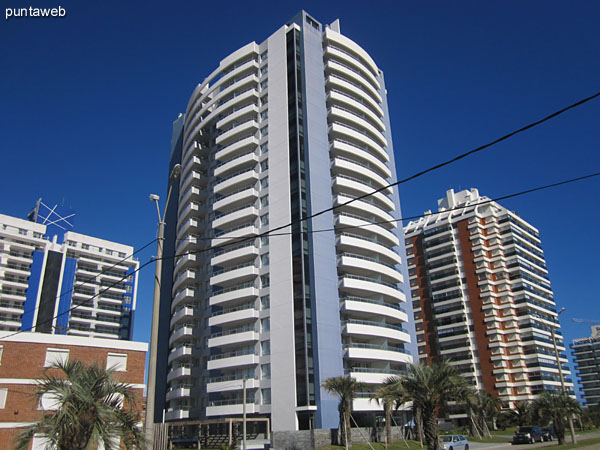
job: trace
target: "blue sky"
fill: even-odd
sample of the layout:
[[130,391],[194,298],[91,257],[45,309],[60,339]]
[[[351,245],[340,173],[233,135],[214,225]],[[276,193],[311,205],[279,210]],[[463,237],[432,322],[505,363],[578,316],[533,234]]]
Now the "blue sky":
[[[341,1],[273,2],[127,1],[38,1],[35,5],[21,0],[0,1],[0,149],[2,156],[0,213],[23,217],[38,198],[64,203],[78,212],[76,230],[80,232],[141,247],[156,236],[156,212],[147,195],[153,192],[165,196],[171,123],[185,108],[191,91],[230,53],[250,41],[261,42],[302,8],[324,24],[340,18],[342,32],[367,50],[385,73],[398,174],[401,178],[483,144],[600,90],[600,42],[597,26],[600,2],[501,1],[359,2]],[[447,189],[478,188],[482,194],[494,197],[600,170],[600,100],[595,100],[560,117],[476,155],[405,184],[399,189],[405,217],[434,208]],[[598,276],[597,256],[600,252],[598,233],[600,178],[508,200],[503,204],[540,229],[557,304],[568,308],[560,318],[567,340],[590,334],[588,325],[572,323],[574,317],[600,321],[600,303],[593,280]],[[153,267],[141,272],[134,339],[148,341],[151,312]],[[65,18],[4,18],[5,7],[55,7],[60,4],[68,12]],[[140,253],[140,261],[148,261],[154,250]]]

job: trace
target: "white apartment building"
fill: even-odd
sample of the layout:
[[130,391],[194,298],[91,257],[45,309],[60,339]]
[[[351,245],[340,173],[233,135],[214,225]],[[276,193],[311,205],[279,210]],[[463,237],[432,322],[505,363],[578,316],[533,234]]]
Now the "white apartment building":
[[[270,417],[273,431],[338,427],[337,399],[320,387],[325,379],[346,374],[373,385],[411,365],[415,351],[412,318],[406,308],[404,250],[397,188],[386,188],[396,177],[383,73],[365,50],[340,32],[339,20],[325,27],[303,11],[261,43],[249,43],[223,59],[217,68],[194,90],[185,113],[174,124],[171,164],[182,163],[182,173],[173,190],[177,202],[167,210],[165,254],[178,254],[173,264],[164,264],[159,345],[155,419],[159,423],[164,408],[167,420],[224,418],[242,415],[242,384],[245,379],[247,393],[245,409],[249,417]],[[382,408],[364,392],[354,403],[358,419]]]
[[40,200],[32,213],[31,221],[0,214],[0,331],[32,331],[46,333],[131,340],[134,310],[136,306],[137,276],[135,272],[140,263],[132,257],[133,247],[73,232],[66,214],[60,215],[61,207],[48,207]]
[[[561,364],[568,363],[538,230],[514,213],[472,189],[456,193],[450,189],[438,203],[438,213],[427,212],[424,217],[405,226],[406,246],[420,361],[442,357],[448,359],[477,387],[500,398],[506,407],[513,407],[515,403],[532,400],[541,390],[560,391],[561,384],[550,330],[555,329]],[[567,390],[572,391],[573,385],[568,368],[563,366]]]

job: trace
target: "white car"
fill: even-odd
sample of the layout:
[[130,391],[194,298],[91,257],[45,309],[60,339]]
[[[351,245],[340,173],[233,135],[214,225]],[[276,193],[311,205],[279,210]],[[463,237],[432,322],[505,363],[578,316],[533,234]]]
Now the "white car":
[[445,435],[441,436],[442,444],[444,450],[469,450],[469,443],[466,437],[462,435]]

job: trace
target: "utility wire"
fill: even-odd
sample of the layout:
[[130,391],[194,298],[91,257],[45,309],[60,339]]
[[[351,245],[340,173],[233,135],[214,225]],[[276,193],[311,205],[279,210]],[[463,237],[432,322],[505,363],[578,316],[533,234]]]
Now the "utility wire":
[[[531,193],[600,176],[600,172],[586,175],[541,186],[502,196],[476,203],[468,206],[474,207]],[[88,299],[84,302],[76,304],[68,310],[61,313],[39,324],[51,322],[55,319],[76,309],[80,306],[87,304],[97,297],[105,292],[112,287],[118,284],[129,276],[129,274]],[[398,222],[404,220],[412,220],[432,215],[428,213],[382,222],[373,222],[363,225],[342,227],[345,229],[353,228],[359,228],[383,223]],[[175,255],[163,256],[161,259],[165,260],[187,255],[207,252],[221,247],[212,246],[207,248]],[[17,331],[5,336],[0,337],[0,341],[21,333],[32,330],[33,326],[29,328]],[[335,231],[336,227],[327,229],[315,230],[304,232],[309,234],[323,232],[328,232]],[[156,260],[158,258],[152,258],[137,269],[133,273],[138,272]],[[264,235],[272,235],[268,231],[259,235],[255,235],[243,238],[246,240],[251,240]],[[450,212],[456,210],[462,209],[466,206],[460,206],[447,209],[442,212]],[[272,236],[280,236],[293,234],[291,232],[273,233]],[[341,229],[338,226],[337,230]]]
[[[545,122],[585,103],[600,96],[600,92],[586,98],[582,99],[539,120],[523,127],[486,144],[469,151],[405,178],[389,184],[372,192],[356,197],[344,203],[336,205],[299,219],[290,223],[259,234],[245,237],[237,241],[224,244],[226,246],[243,243],[259,237],[276,235],[272,233],[319,216],[323,214],[354,202],[371,196],[377,193],[395,186],[402,184],[476,153]],[[209,246],[208,248],[187,252],[179,255],[175,254],[171,256],[164,256],[160,259],[174,259],[175,257],[201,253],[207,251],[213,250],[216,246]],[[73,310],[79,306],[84,305],[81,303],[48,320],[50,321]],[[555,185],[564,184],[597,175],[593,174],[572,180],[568,180],[561,182]],[[7,338],[32,329],[32,327],[26,330],[20,330],[2,338]],[[106,288],[102,293],[127,278],[123,278]],[[136,273],[154,260],[150,260],[132,273]],[[97,297],[100,293],[91,297],[86,303]],[[539,190],[547,187],[540,187],[533,190]],[[290,232],[283,234],[293,234]]]

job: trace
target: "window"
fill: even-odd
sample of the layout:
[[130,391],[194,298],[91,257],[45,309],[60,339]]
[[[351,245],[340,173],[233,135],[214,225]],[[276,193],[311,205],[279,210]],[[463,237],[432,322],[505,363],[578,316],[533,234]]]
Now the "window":
[[8,389],[6,388],[1,388],[0,391],[0,409],[4,409],[6,405],[7,395]]
[[43,233],[35,232],[33,234],[34,238],[42,238],[43,235],[41,234]]
[[262,70],[260,71],[261,75],[263,75],[268,72],[268,65],[266,65],[260,69]]
[[260,85],[261,89],[266,89],[268,86],[268,80],[264,80]]
[[261,353],[263,356],[267,356],[270,355],[270,341],[262,341],[261,344]]
[[44,393],[40,399],[38,409],[44,410],[48,410],[53,411],[59,408],[60,404],[56,396],[52,393]]
[[27,235],[27,230],[25,229],[18,229],[19,236],[20,235]]
[[268,160],[265,160],[260,163],[261,170],[264,171],[268,170],[269,167]]
[[268,126],[263,127],[260,131],[260,136],[263,137],[267,136],[268,134]]
[[270,404],[271,404],[271,389],[263,389],[262,392],[262,396],[263,404],[267,405]]
[[262,236],[260,239],[261,247],[264,247],[269,245],[269,240],[268,236]]
[[266,178],[261,179],[260,183],[262,188],[265,188],[269,186],[268,179],[268,177],[264,177]]
[[116,371],[127,371],[127,354],[108,353],[107,360],[107,369],[112,368]]
[[268,274],[264,275],[263,274],[260,278],[261,282],[261,287],[264,288],[268,287],[270,284],[270,278]]
[[268,118],[268,110],[266,110],[261,113],[261,119],[265,120],[266,119]]
[[261,207],[266,207],[269,203],[268,195],[264,195],[266,196],[261,197],[260,202],[261,203]]
[[89,250],[89,245],[87,244],[83,244],[82,243],[81,248],[85,250]]
[[120,258],[125,258],[126,256],[127,255],[123,252],[118,252],[119,259]]
[[270,364],[263,364],[265,365],[261,365],[261,379],[266,380],[270,379],[271,377],[271,373]]
[[1,344],[0,347],[0,366],[2,363],[3,347]]
[[262,216],[261,215],[260,221],[261,219],[261,226],[267,226],[269,223],[269,216],[270,215],[266,214]]
[[268,97],[267,95],[263,95],[265,96],[261,97],[260,102],[261,106],[264,105],[266,105],[268,102]]
[[260,61],[264,61],[268,59],[268,51],[263,52],[260,56]]
[[268,143],[265,143],[261,145],[261,152],[263,153],[267,153],[268,151]]
[[270,318],[263,318],[265,319],[261,319],[261,331],[264,332],[269,332],[270,330]]
[[44,367],[49,367],[55,364],[63,364],[67,362],[69,357],[69,349],[56,349],[48,348],[46,351],[46,355],[45,360]]
[[261,308],[262,310],[266,310],[270,308],[270,296],[268,295],[261,297]]
[[269,254],[267,253],[262,255],[261,256],[261,262],[263,267],[269,266]]
[[113,253],[113,251],[108,249],[106,249],[105,252],[107,255],[112,255]]
[[68,246],[72,247],[76,247],[76,242],[71,240],[68,240],[67,243]]

